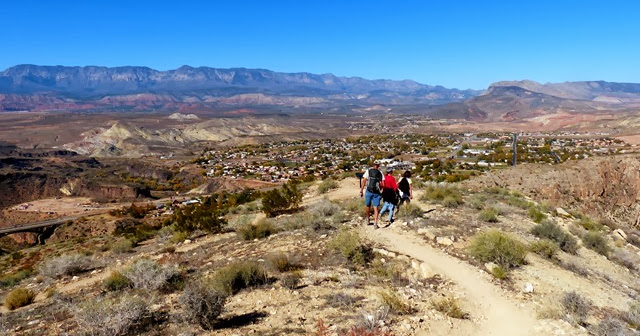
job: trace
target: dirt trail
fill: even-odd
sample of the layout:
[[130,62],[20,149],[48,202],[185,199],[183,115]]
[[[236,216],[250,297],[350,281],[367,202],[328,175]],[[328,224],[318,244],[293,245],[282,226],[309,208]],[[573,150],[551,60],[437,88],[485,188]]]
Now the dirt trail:
[[[435,272],[453,281],[464,291],[465,297],[474,307],[473,312],[479,324],[474,335],[491,336],[519,336],[538,335],[538,323],[533,312],[506,297],[499,287],[494,284],[475,267],[461,261],[429,245],[409,232],[402,232],[396,225],[391,227],[375,230],[371,227],[360,227],[361,234],[368,239],[382,245],[385,249],[406,255],[412,258],[428,264]],[[333,201],[352,197],[358,193],[357,189],[358,183],[356,179],[345,179],[341,184],[340,188],[330,192],[325,196]],[[321,197],[310,197],[306,203],[308,204]],[[428,207],[424,204],[419,204],[424,210]],[[456,335],[453,329],[448,335]],[[460,331],[465,335],[469,335],[468,331]]]
[[533,335],[537,323],[533,313],[506,298],[497,286],[482,277],[479,273],[478,269],[444,253],[430,246],[407,233],[400,232],[395,228],[380,229],[375,231],[370,227],[362,227],[361,232],[365,237],[382,245],[389,250],[406,255],[417,260],[427,263],[434,271],[453,281],[463,289],[467,300],[477,307],[476,311],[483,315],[475,335],[514,336],[523,335]]

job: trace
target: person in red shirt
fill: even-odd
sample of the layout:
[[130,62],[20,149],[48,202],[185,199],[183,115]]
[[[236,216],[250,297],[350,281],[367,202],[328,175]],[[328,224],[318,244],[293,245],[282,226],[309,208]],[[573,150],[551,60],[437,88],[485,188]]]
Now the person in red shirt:
[[380,212],[381,217],[385,211],[389,210],[389,224],[393,223],[393,218],[394,210],[398,202],[398,186],[396,181],[393,175],[393,168],[386,168],[386,174],[381,184],[383,189],[382,192],[382,199],[384,200],[384,204]]

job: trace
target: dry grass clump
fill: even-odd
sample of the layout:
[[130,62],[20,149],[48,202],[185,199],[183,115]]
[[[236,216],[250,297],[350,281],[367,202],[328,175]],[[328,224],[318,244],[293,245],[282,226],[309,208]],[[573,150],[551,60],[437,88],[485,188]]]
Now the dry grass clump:
[[215,288],[228,295],[233,295],[245,288],[255,287],[266,283],[268,279],[266,270],[258,264],[254,262],[239,262],[227,266],[218,270],[211,279],[211,282]]
[[611,250],[610,246],[608,245],[606,237],[600,232],[596,231],[590,231],[583,235],[582,239],[584,246],[604,256],[608,256]]
[[529,217],[536,223],[540,223],[547,218],[546,214],[541,211],[537,206],[531,205],[528,211],[528,213]]
[[316,203],[311,206],[309,210],[310,213],[313,213],[323,217],[329,217],[333,215],[341,210],[337,204],[326,199],[323,199]]
[[70,309],[70,311],[81,328],[91,335],[108,336],[117,336],[126,335],[132,333],[142,326],[149,312],[149,305],[145,299],[128,294],[113,298],[102,297],[94,299],[84,300]]
[[507,279],[509,276],[508,270],[507,270],[501,266],[497,265],[490,270],[490,272],[496,279],[503,280]]
[[564,311],[567,316],[568,322],[573,323],[579,325],[584,325],[587,318],[594,304],[589,299],[585,298],[579,294],[574,291],[572,291],[564,294],[561,300],[561,302]]
[[31,290],[24,288],[16,288],[7,294],[5,298],[4,303],[5,307],[10,310],[14,310],[20,307],[26,306],[34,302],[36,294]]
[[59,278],[66,275],[71,276],[79,274],[96,268],[95,261],[94,259],[88,256],[80,254],[67,254],[47,260],[40,268],[40,273],[44,276],[50,278]]
[[547,259],[553,259],[556,255],[558,251],[559,247],[555,242],[548,239],[541,239],[530,244],[529,249],[530,251],[539,255]]
[[267,265],[269,269],[274,270],[281,273],[293,271],[297,270],[301,268],[301,266],[295,263],[289,256],[281,252],[270,255],[266,258],[267,260]]
[[516,267],[525,264],[525,259],[527,252],[527,246],[512,236],[497,229],[492,229],[476,234],[472,239],[469,248],[469,253],[475,258],[483,262],[494,262],[507,270],[512,267]]
[[299,271],[295,271],[290,273],[284,274],[281,278],[281,282],[282,286],[288,289],[293,290],[297,289],[303,277],[302,273]]
[[620,249],[616,249],[614,253],[610,256],[610,260],[611,260],[631,270],[638,270],[640,265],[638,256],[634,253],[629,252],[625,250]]
[[390,289],[389,290],[381,291],[377,292],[377,295],[381,302],[384,307],[388,308],[389,311],[400,315],[407,314],[411,313],[411,307],[401,298],[399,294],[394,291]]
[[132,285],[131,281],[125,276],[121,273],[117,271],[113,271],[107,278],[103,280],[103,284],[106,290],[111,291],[118,291],[127,288],[131,287]]
[[338,182],[331,178],[328,178],[324,180],[318,185],[318,193],[320,194],[324,194],[331,190],[335,189],[339,187]]
[[467,319],[470,315],[464,311],[461,307],[458,300],[453,297],[446,297],[439,300],[432,301],[432,308],[452,318],[461,319]]
[[478,215],[478,219],[482,221],[490,223],[494,223],[498,222],[498,218],[499,212],[496,208],[492,207],[487,207],[480,211]]
[[187,284],[180,298],[180,302],[184,308],[184,312],[186,319],[201,326],[204,330],[210,330],[214,328],[218,317],[222,312],[228,295],[217,288],[214,284],[209,281],[203,280],[197,280]]
[[245,240],[251,240],[265,238],[269,236],[277,231],[272,221],[268,219],[263,219],[254,224],[243,225],[236,227],[236,232]]
[[400,205],[397,215],[398,218],[403,218],[401,219],[409,220],[419,218],[423,216],[424,212],[424,210],[417,205],[413,203],[404,203],[401,207]]
[[134,243],[130,239],[124,238],[120,238],[122,239],[119,239],[111,245],[111,250],[116,253],[127,253],[132,251],[134,247]]
[[181,274],[176,265],[161,265],[152,260],[143,258],[135,261],[122,273],[123,276],[130,280],[133,287],[135,288],[147,290],[172,290],[181,281]]
[[323,297],[329,306],[336,308],[349,307],[355,304],[356,298],[348,294],[344,293],[336,293],[334,294],[330,294]]
[[1,276],[0,277],[0,288],[5,288],[12,287],[16,285],[21,281],[31,276],[34,272],[31,267],[26,267],[14,272]]
[[424,194],[419,198],[424,201],[428,201],[438,203],[443,205],[447,207],[454,208],[462,204],[463,204],[462,194],[459,189],[445,184],[440,184],[436,185],[433,184],[426,186]]
[[361,211],[364,209],[364,205],[363,201],[359,198],[354,197],[343,201],[340,203],[343,209],[348,211],[351,212],[356,212]]
[[599,231],[603,229],[603,225],[600,223],[596,221],[585,215],[581,215],[575,223],[580,226],[589,231]]
[[598,336],[627,336],[638,335],[635,331],[632,332],[626,324],[626,323],[614,316],[608,315],[596,325],[591,328],[592,333]]
[[539,238],[548,239],[557,243],[560,249],[568,253],[574,254],[577,252],[578,248],[577,240],[570,234],[566,232],[561,228],[554,222],[550,220],[545,220],[532,228],[531,233]]
[[333,240],[329,244],[330,247],[338,252],[354,265],[364,266],[372,260],[373,254],[370,248],[363,244],[357,232],[352,230],[345,229],[341,229]]

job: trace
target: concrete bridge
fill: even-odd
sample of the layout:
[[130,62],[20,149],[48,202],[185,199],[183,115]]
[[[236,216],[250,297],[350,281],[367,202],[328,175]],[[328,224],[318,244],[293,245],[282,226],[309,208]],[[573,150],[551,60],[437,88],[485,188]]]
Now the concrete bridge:
[[15,233],[28,232],[32,232],[38,234],[38,241],[42,244],[46,238],[50,237],[56,227],[65,223],[78,219],[81,216],[75,216],[71,217],[65,217],[47,220],[39,222],[3,227],[0,228],[0,237],[6,235]]

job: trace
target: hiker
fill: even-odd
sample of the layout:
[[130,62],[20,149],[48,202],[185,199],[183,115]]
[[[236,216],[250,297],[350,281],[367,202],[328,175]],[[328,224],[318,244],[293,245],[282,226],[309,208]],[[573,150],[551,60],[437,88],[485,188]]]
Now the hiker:
[[[366,217],[365,221],[366,225],[370,225],[370,217],[371,207],[373,207],[374,213],[374,228],[377,229],[378,227],[379,210],[380,202],[382,198],[381,193],[381,185],[384,179],[383,175],[379,169],[379,163],[375,162],[372,168],[368,169],[363,176],[363,180],[360,187],[360,197],[364,196]],[[366,193],[362,193],[366,185]]]
[[413,193],[411,177],[411,172],[407,170],[403,173],[402,177],[398,183],[398,186],[400,198],[398,206],[397,205],[396,214],[400,208],[403,203],[409,203],[413,197]]
[[398,186],[395,179],[392,174],[394,170],[391,168],[387,168],[382,185],[383,188],[382,193],[382,197],[384,201],[384,204],[380,212],[381,217],[388,209],[389,213],[389,218],[388,216],[389,226],[393,221],[394,210],[398,202]]

